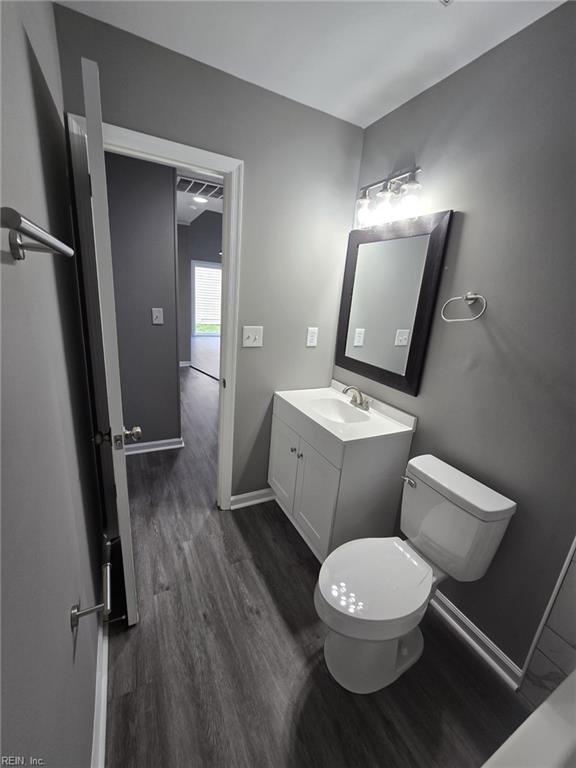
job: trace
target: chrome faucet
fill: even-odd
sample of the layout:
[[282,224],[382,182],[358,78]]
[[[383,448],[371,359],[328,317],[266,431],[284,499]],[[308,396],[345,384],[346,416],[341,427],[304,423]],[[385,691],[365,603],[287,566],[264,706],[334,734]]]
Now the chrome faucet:
[[365,397],[358,387],[352,386],[348,386],[343,389],[343,394],[347,394],[350,390],[354,390],[351,396],[350,404],[364,411],[368,411],[370,406],[370,402],[368,398]]

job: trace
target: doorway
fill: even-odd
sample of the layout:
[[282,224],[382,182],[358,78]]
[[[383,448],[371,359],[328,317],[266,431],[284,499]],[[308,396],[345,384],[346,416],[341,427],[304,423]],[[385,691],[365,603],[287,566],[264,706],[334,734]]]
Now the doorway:
[[192,177],[211,178],[221,183],[223,190],[221,222],[221,264],[220,268],[221,294],[220,330],[217,371],[212,364],[211,372],[216,372],[219,383],[219,398],[216,428],[218,438],[216,492],[217,505],[222,509],[230,509],[232,502],[232,448],[236,375],[236,354],[235,343],[238,333],[238,285],[240,250],[243,172],[242,161],[104,123],[103,128],[103,142],[105,151],[170,166],[176,169],[178,174]]

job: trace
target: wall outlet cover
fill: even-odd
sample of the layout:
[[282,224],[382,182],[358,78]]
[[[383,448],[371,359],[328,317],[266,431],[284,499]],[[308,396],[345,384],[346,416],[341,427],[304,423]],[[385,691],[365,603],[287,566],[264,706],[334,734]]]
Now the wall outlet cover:
[[263,347],[263,326],[243,326],[242,331],[242,347]]
[[409,329],[398,329],[396,332],[395,342],[395,346],[407,346],[409,341],[410,331]]
[[318,327],[307,327],[307,334],[306,347],[317,347],[318,339]]
[[163,308],[151,308],[152,320],[152,325],[164,325]]
[[363,346],[364,342],[365,328],[356,328],[354,332],[354,336],[353,345],[355,347],[359,347]]

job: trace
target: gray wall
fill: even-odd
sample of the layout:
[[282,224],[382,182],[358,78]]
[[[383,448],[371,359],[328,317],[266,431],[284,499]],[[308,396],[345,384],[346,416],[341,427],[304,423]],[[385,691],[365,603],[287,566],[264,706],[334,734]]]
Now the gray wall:
[[[114,275],[123,411],[125,424],[130,427],[138,424],[143,430],[142,440],[146,442],[181,437],[176,298],[176,223],[175,215],[176,193],[175,169],[166,166],[106,152],[106,167]],[[164,308],[164,325],[152,325],[151,311],[153,307]]]
[[[239,350],[234,449],[234,494],[266,488],[272,393],[276,389],[328,385],[331,376],[339,298],[347,236],[352,222],[363,130],[58,5],[56,14],[66,108],[76,112],[82,110],[80,56],[96,60],[100,68],[104,121],[244,160],[245,170],[239,324],[264,324],[264,348]],[[318,348],[305,348],[307,325],[320,327]]]
[[[364,185],[414,161],[423,167],[422,182],[432,210],[454,209],[458,212],[451,233],[420,394],[416,399],[336,368],[335,376],[420,417],[411,453],[432,452],[518,502],[518,509],[488,574],[475,584],[446,583],[441,590],[517,663],[522,664],[576,530],[574,468],[576,377],[574,333],[575,323],[575,200],[576,5],[570,2],[366,129],[360,183]],[[477,323],[448,325],[439,319],[440,302],[467,290],[481,291],[488,298],[488,313]]]
[[[2,754],[43,757],[44,765],[54,768],[89,766],[92,734],[98,621],[94,615],[81,620],[76,641],[70,631],[69,610],[80,599],[83,605],[93,604],[99,545],[99,523],[91,453],[87,393],[85,384],[74,261],[60,256],[29,253],[24,262],[14,263],[7,249],[7,232],[2,233]],[[3,3],[2,8],[2,205],[10,205],[67,242],[72,242],[62,112],[62,93],[52,6],[47,3]]]
[[179,334],[178,332],[179,357],[180,361],[190,361],[190,344],[192,320],[191,315],[191,259],[221,263],[222,258],[220,254],[222,247],[222,214],[212,211],[205,211],[188,225],[178,224],[178,289],[179,293],[178,316]]

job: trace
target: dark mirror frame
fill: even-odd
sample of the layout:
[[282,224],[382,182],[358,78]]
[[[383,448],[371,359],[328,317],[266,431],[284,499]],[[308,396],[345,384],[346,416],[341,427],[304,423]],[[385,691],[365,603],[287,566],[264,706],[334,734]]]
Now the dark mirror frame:
[[[415,219],[399,221],[380,226],[350,232],[347,253],[338,325],[335,365],[414,396],[418,394],[444,257],[453,211],[449,210],[421,216]],[[406,367],[404,375],[346,356],[346,346],[359,246],[362,244],[417,236],[430,235]]]

